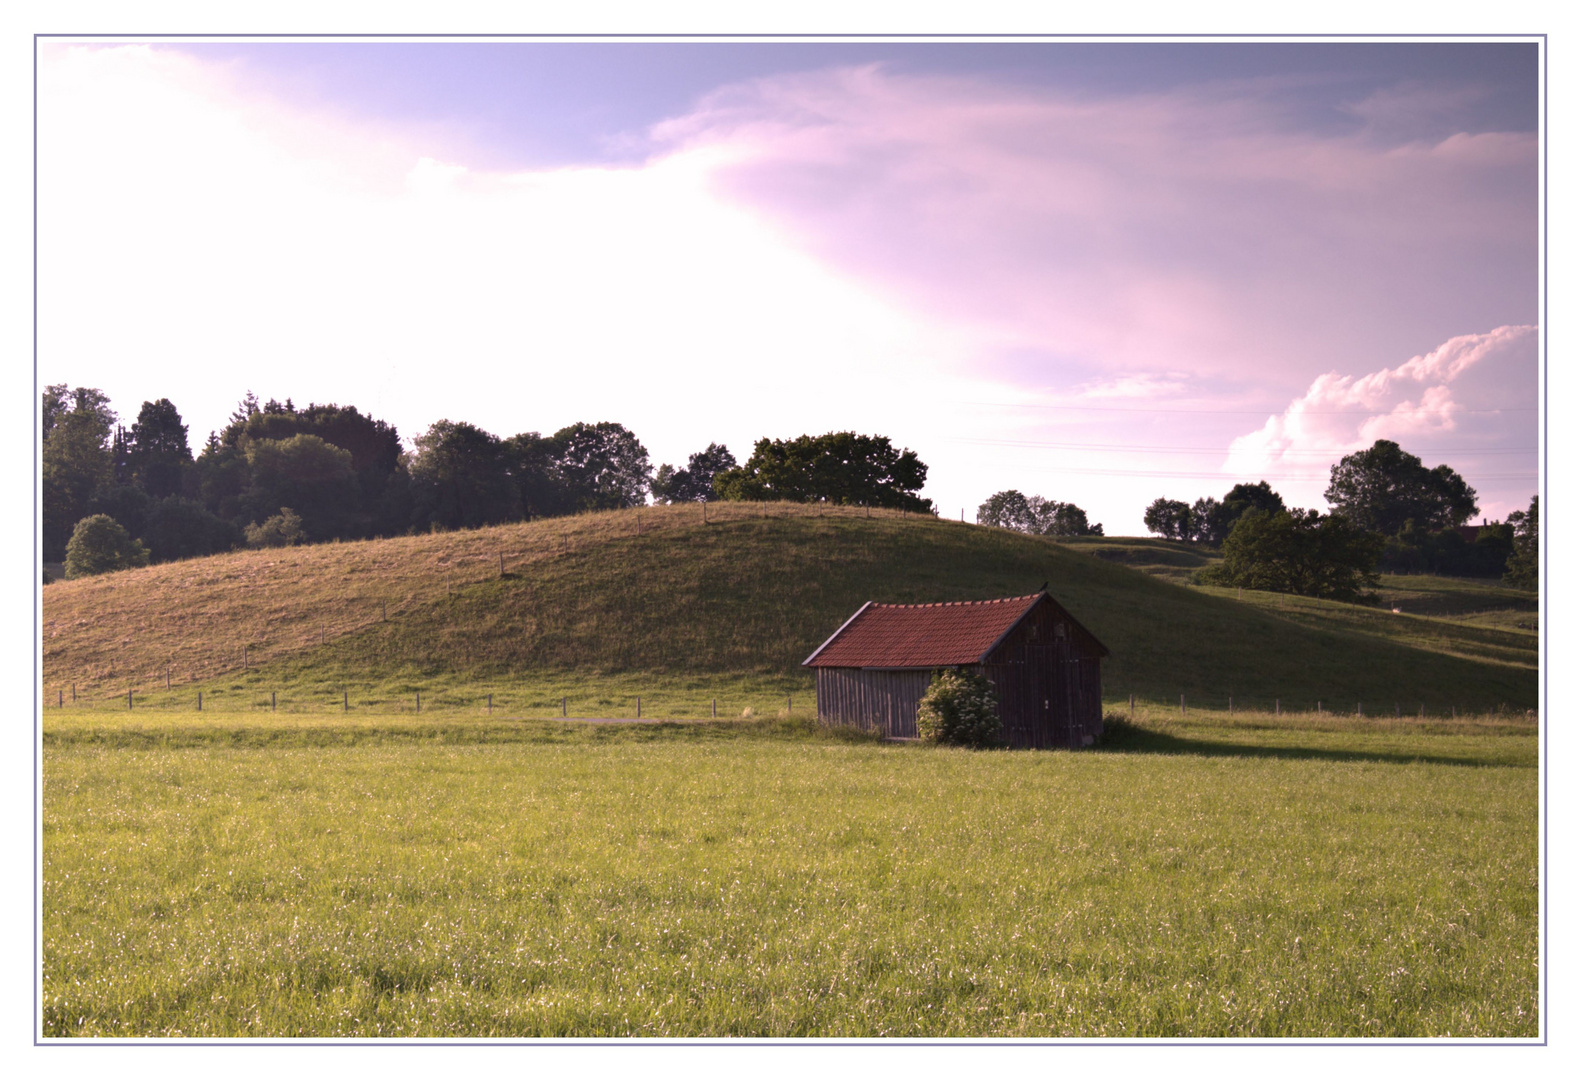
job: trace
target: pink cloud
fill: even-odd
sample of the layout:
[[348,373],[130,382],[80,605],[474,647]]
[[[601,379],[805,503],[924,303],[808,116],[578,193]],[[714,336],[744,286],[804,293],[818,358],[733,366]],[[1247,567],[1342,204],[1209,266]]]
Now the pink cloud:
[[719,192],[771,220],[795,243],[930,312],[976,327],[984,342],[979,362],[992,366],[996,350],[1037,348],[1113,370],[1172,370],[1302,385],[1340,354],[1374,365],[1452,327],[1534,321],[1536,140],[1527,134],[1458,135],[1435,143],[1386,144],[1369,130],[1345,137],[1289,129],[1253,95],[1233,96],[1230,90],[1085,99],[951,78],[904,76],[873,67],[762,79],[717,93],[690,115],[660,126],[654,135],[670,152],[708,157]]
[[[1493,501],[1484,498],[1484,508],[1521,501],[1518,493],[1535,483],[1537,327],[1502,326],[1486,333],[1458,336],[1399,365],[1356,377],[1331,371],[1316,377],[1305,393],[1257,430],[1234,439],[1222,471],[1238,477],[1252,475],[1289,476],[1308,506],[1316,503],[1328,464],[1379,439],[1389,439],[1435,463],[1447,460],[1476,484],[1482,475],[1496,480],[1482,485]],[[1513,470],[1523,470],[1530,464],[1529,483],[1509,474]]]

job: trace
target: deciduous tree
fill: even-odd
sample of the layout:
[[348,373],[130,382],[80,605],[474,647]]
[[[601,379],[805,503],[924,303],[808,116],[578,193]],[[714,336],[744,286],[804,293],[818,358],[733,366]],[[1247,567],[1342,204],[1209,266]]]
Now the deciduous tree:
[[1026,496],[1013,488],[991,494],[977,510],[977,520],[979,524],[1028,532],[1032,531],[1034,517],[1030,503]]
[[921,512],[932,511],[932,502],[915,494],[924,485],[928,469],[911,449],[896,450],[887,437],[845,431],[815,436],[805,435],[789,440],[758,439],[751,457],[740,467],[719,472],[714,479],[715,491],[724,499],[760,501],[779,500],[798,502],[826,501],[838,504],[883,507]]
[[1477,513],[1476,492],[1446,464],[1428,470],[1419,458],[1404,451],[1396,442],[1378,439],[1371,448],[1345,456],[1331,468],[1331,483],[1323,495],[1335,512],[1344,515],[1360,528],[1387,536],[1398,534],[1409,520],[1419,528],[1436,530],[1460,526]]
[[1278,511],[1273,513],[1254,509],[1241,516],[1223,545],[1223,562],[1202,575],[1209,583],[1349,601],[1365,599],[1363,590],[1378,584],[1377,560],[1384,541],[1380,535],[1364,531],[1340,514],[1319,515],[1315,510]]
[[1519,588],[1536,589],[1539,583],[1539,551],[1540,547],[1539,498],[1534,494],[1527,512],[1516,511],[1509,515],[1507,523],[1513,527],[1513,550],[1507,562],[1504,577],[1505,582]]
[[361,495],[349,452],[313,435],[299,434],[286,439],[246,439],[245,454],[251,480],[244,500],[245,520],[257,521],[277,511],[280,506],[291,506],[301,515],[304,531],[310,540],[316,542],[353,534]]
[[666,503],[681,503],[712,500],[718,497],[714,490],[713,481],[715,475],[738,466],[737,461],[723,444],[711,443],[704,450],[690,455],[685,468],[676,468],[666,464],[661,465],[653,480],[651,488],[656,501]]
[[1165,539],[1190,540],[1193,536],[1192,507],[1185,502],[1160,497],[1149,505],[1144,513],[1144,525],[1153,533]]
[[440,420],[415,440],[418,447],[410,465],[418,526],[449,528],[468,528],[519,520],[523,517],[519,492],[511,475],[507,455],[501,439],[468,423]]
[[551,439],[558,475],[571,509],[578,510],[616,509],[640,505],[646,501],[651,472],[647,450],[632,432],[619,423],[601,422],[592,424],[578,422],[555,432]]

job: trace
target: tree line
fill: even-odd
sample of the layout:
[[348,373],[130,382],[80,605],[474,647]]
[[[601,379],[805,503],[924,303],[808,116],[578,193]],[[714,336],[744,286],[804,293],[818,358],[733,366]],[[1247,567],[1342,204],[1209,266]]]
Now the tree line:
[[1104,536],[1102,523],[1089,523],[1086,511],[1074,504],[1045,498],[1037,495],[1027,496],[1014,488],[993,494],[977,508],[977,523],[1034,534],[1066,537],[1081,536]]
[[757,441],[747,462],[738,463],[726,446],[713,442],[680,465],[651,466],[648,451],[634,433],[618,422],[574,423],[547,435],[532,431],[502,438],[469,423],[439,419],[404,449],[396,427],[347,405],[261,401],[249,391],[219,431],[194,455],[181,414],[168,398],[143,403],[131,427],[125,427],[101,390],[60,384],[46,387],[42,403],[43,558],[47,562],[66,561],[68,576],[252,547],[370,538],[490,525],[640,505],[724,499],[814,501],[932,511],[931,501],[917,497],[928,470],[912,450],[895,448],[887,437],[844,432]]
[[1472,540],[1462,534],[1462,527],[1479,512],[1476,491],[1447,464],[1431,468],[1390,440],[1377,440],[1372,447],[1345,456],[1331,468],[1326,497],[1331,513],[1288,507],[1267,482],[1235,485],[1222,500],[1207,497],[1194,502],[1157,498],[1143,513],[1149,532],[1167,539],[1222,545],[1223,562],[1199,575],[1206,582],[1346,600],[1367,599],[1381,571],[1499,577],[1517,587],[1536,588],[1539,529],[1538,497],[1534,495],[1528,510],[1512,513],[1505,522],[1486,523]]

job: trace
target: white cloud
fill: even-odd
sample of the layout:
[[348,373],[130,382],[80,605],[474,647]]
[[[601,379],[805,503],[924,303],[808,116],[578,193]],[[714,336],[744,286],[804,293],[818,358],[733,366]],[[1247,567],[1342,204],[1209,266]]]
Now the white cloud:
[[[1436,451],[1433,462],[1466,463],[1458,470],[1474,480],[1480,474],[1501,478],[1487,490],[1494,500],[1484,499],[1484,510],[1503,517],[1497,508],[1520,498],[1504,494],[1503,476],[1530,463],[1530,482],[1535,483],[1537,327],[1503,326],[1485,333],[1458,336],[1397,366],[1354,377],[1333,370],[1316,378],[1305,393],[1258,429],[1232,441],[1223,472],[1236,476],[1288,477],[1288,494],[1307,505],[1315,505],[1324,486],[1327,466],[1344,455],[1386,438],[1423,457],[1423,450]],[[1530,484],[1516,483],[1511,490],[1525,490]]]
[[501,434],[611,418],[634,428],[659,460],[677,461],[715,439],[743,454],[754,437],[851,426],[919,444],[950,409],[962,345],[957,335],[893,304],[793,247],[751,213],[721,202],[708,190],[709,155],[678,155],[637,168],[573,168],[502,175],[435,158],[387,133],[349,127],[245,94],[219,69],[180,54],[134,47],[47,49],[40,81],[40,357],[44,379],[101,386],[124,413],[159,395],[177,400],[199,443],[249,387],[263,395],[359,404],[413,435],[441,416],[468,420]]

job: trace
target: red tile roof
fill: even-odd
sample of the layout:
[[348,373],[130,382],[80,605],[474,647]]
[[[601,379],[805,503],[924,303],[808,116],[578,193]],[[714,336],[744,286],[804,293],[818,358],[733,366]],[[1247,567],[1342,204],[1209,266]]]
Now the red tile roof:
[[916,605],[867,604],[814,653],[802,665],[816,667],[916,668],[978,663],[1006,633],[1020,621],[1045,594],[984,601],[953,602]]

